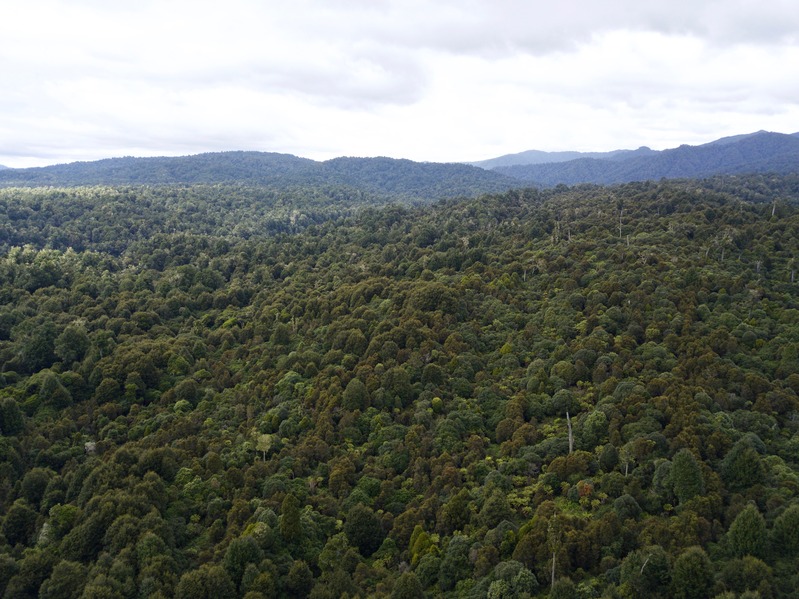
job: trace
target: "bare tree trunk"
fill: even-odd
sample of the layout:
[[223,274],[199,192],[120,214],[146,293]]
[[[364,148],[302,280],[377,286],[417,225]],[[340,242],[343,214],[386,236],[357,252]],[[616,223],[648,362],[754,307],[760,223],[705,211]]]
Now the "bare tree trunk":
[[556,554],[553,550],[552,562],[551,575],[551,588],[554,588],[555,577],[556,561]]
[[640,574],[643,574],[644,569],[648,562],[651,556],[652,555],[648,556],[642,565],[640,570]]
[[574,438],[573,440],[573,432],[569,413],[567,410],[566,416],[568,432],[569,454],[573,453]]

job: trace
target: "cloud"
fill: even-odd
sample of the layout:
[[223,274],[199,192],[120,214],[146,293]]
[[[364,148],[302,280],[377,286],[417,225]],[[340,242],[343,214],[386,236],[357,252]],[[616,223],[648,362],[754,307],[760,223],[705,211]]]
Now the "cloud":
[[712,44],[728,46],[743,43],[793,43],[799,27],[799,12],[790,0],[674,0],[668,2],[642,2],[638,0],[605,0],[601,3],[582,0],[562,0],[558,2],[532,0],[382,0],[366,3],[337,4],[334,9],[318,10],[319,3],[306,0],[297,4],[300,14],[314,14],[312,29],[319,35],[342,42],[354,39],[368,39],[410,49],[424,48],[474,56],[497,57],[521,52],[538,55],[571,50],[596,35],[619,30],[640,31],[701,38]]
[[310,0],[229,0],[224,4],[208,0],[140,0],[135,3],[111,3],[92,0],[9,0],[0,28],[0,71],[5,91],[0,97],[0,163],[16,165],[62,159],[93,158],[123,153],[168,154],[225,149],[259,149],[293,152],[320,158],[340,154],[384,154],[430,160],[469,160],[526,149],[609,149],[626,145],[685,143],[761,128],[796,129],[799,12],[786,0],[673,0],[668,3],[624,0],[543,2],[526,0],[353,0],[333,4]]

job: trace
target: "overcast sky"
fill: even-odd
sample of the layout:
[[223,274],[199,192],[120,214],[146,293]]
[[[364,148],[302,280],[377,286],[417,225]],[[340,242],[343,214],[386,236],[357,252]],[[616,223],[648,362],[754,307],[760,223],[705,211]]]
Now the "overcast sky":
[[763,129],[787,133],[799,132],[799,9],[795,0],[316,0],[4,0],[0,22],[0,165],[23,167],[118,156],[184,155],[210,151],[243,149],[284,152],[321,160],[337,156],[386,156],[435,161],[479,160],[529,149],[594,151],[647,146],[659,149]]

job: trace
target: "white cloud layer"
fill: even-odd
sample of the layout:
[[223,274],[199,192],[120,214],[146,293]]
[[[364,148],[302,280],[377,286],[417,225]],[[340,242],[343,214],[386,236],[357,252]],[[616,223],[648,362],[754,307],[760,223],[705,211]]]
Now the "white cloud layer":
[[645,2],[626,0],[540,2],[536,0],[225,0],[141,0],[125,3],[96,0],[8,0],[0,24],[0,165],[29,166],[123,155],[170,155],[238,149],[287,152],[319,159],[342,155],[381,155],[439,161],[475,160],[527,149],[608,150],[645,144],[661,148],[761,129],[799,132],[799,15],[794,0],[679,0]]

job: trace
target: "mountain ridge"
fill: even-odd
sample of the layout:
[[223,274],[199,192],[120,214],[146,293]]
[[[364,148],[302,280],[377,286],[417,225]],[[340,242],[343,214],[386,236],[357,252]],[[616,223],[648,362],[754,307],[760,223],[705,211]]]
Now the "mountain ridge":
[[682,145],[676,148],[615,160],[586,157],[564,162],[505,166],[491,169],[531,184],[547,186],[561,184],[571,185],[583,183],[610,184],[666,178],[699,178],[722,174],[760,173],[765,172],[786,173],[799,171],[799,137],[795,134],[785,134],[761,131],[756,133],[729,137],[698,146]]
[[[605,159],[611,159],[615,160],[658,154],[675,148],[669,148],[662,150],[652,150],[649,146],[643,145],[636,149],[619,149],[604,151],[547,151],[532,149],[477,161],[470,161],[465,163],[471,165],[493,170],[500,166],[511,166],[531,164],[545,164],[575,160],[584,158]],[[752,133],[732,135],[694,146],[683,144],[677,147],[699,147],[725,145],[731,143],[735,143],[746,138],[770,132],[765,130],[760,130]],[[799,136],[799,132],[787,135]]]
[[545,164],[569,161],[584,158],[607,159],[613,160],[622,159],[636,155],[645,155],[657,152],[644,145],[635,150],[623,149],[601,152],[555,151],[528,150],[523,152],[507,154],[494,158],[479,161],[469,162],[467,164],[491,170],[501,166],[511,166],[523,164]]
[[320,161],[284,153],[236,150],[175,157],[121,157],[20,169],[0,167],[0,187],[123,185],[223,184],[228,183],[262,186],[283,190],[311,187],[346,188],[393,199],[429,200],[498,192],[530,185],[538,186],[571,185],[584,183],[610,184],[666,178],[702,178],[720,174],[779,173],[799,172],[799,133],[787,134],[759,131],[754,133],[730,136],[696,146],[684,145],[659,151],[643,146],[635,150],[615,150],[607,152],[547,152],[532,150],[472,163],[415,162],[411,160],[383,157],[341,157]]
[[179,157],[111,158],[95,161],[0,171],[0,186],[21,186],[148,185],[237,183],[287,189],[305,186],[327,186],[348,187],[375,194],[427,200],[447,197],[470,196],[503,191],[518,186],[518,182],[502,174],[459,163],[424,163],[383,157],[369,158],[343,157],[321,162],[288,154],[247,151],[209,152],[208,153]]

